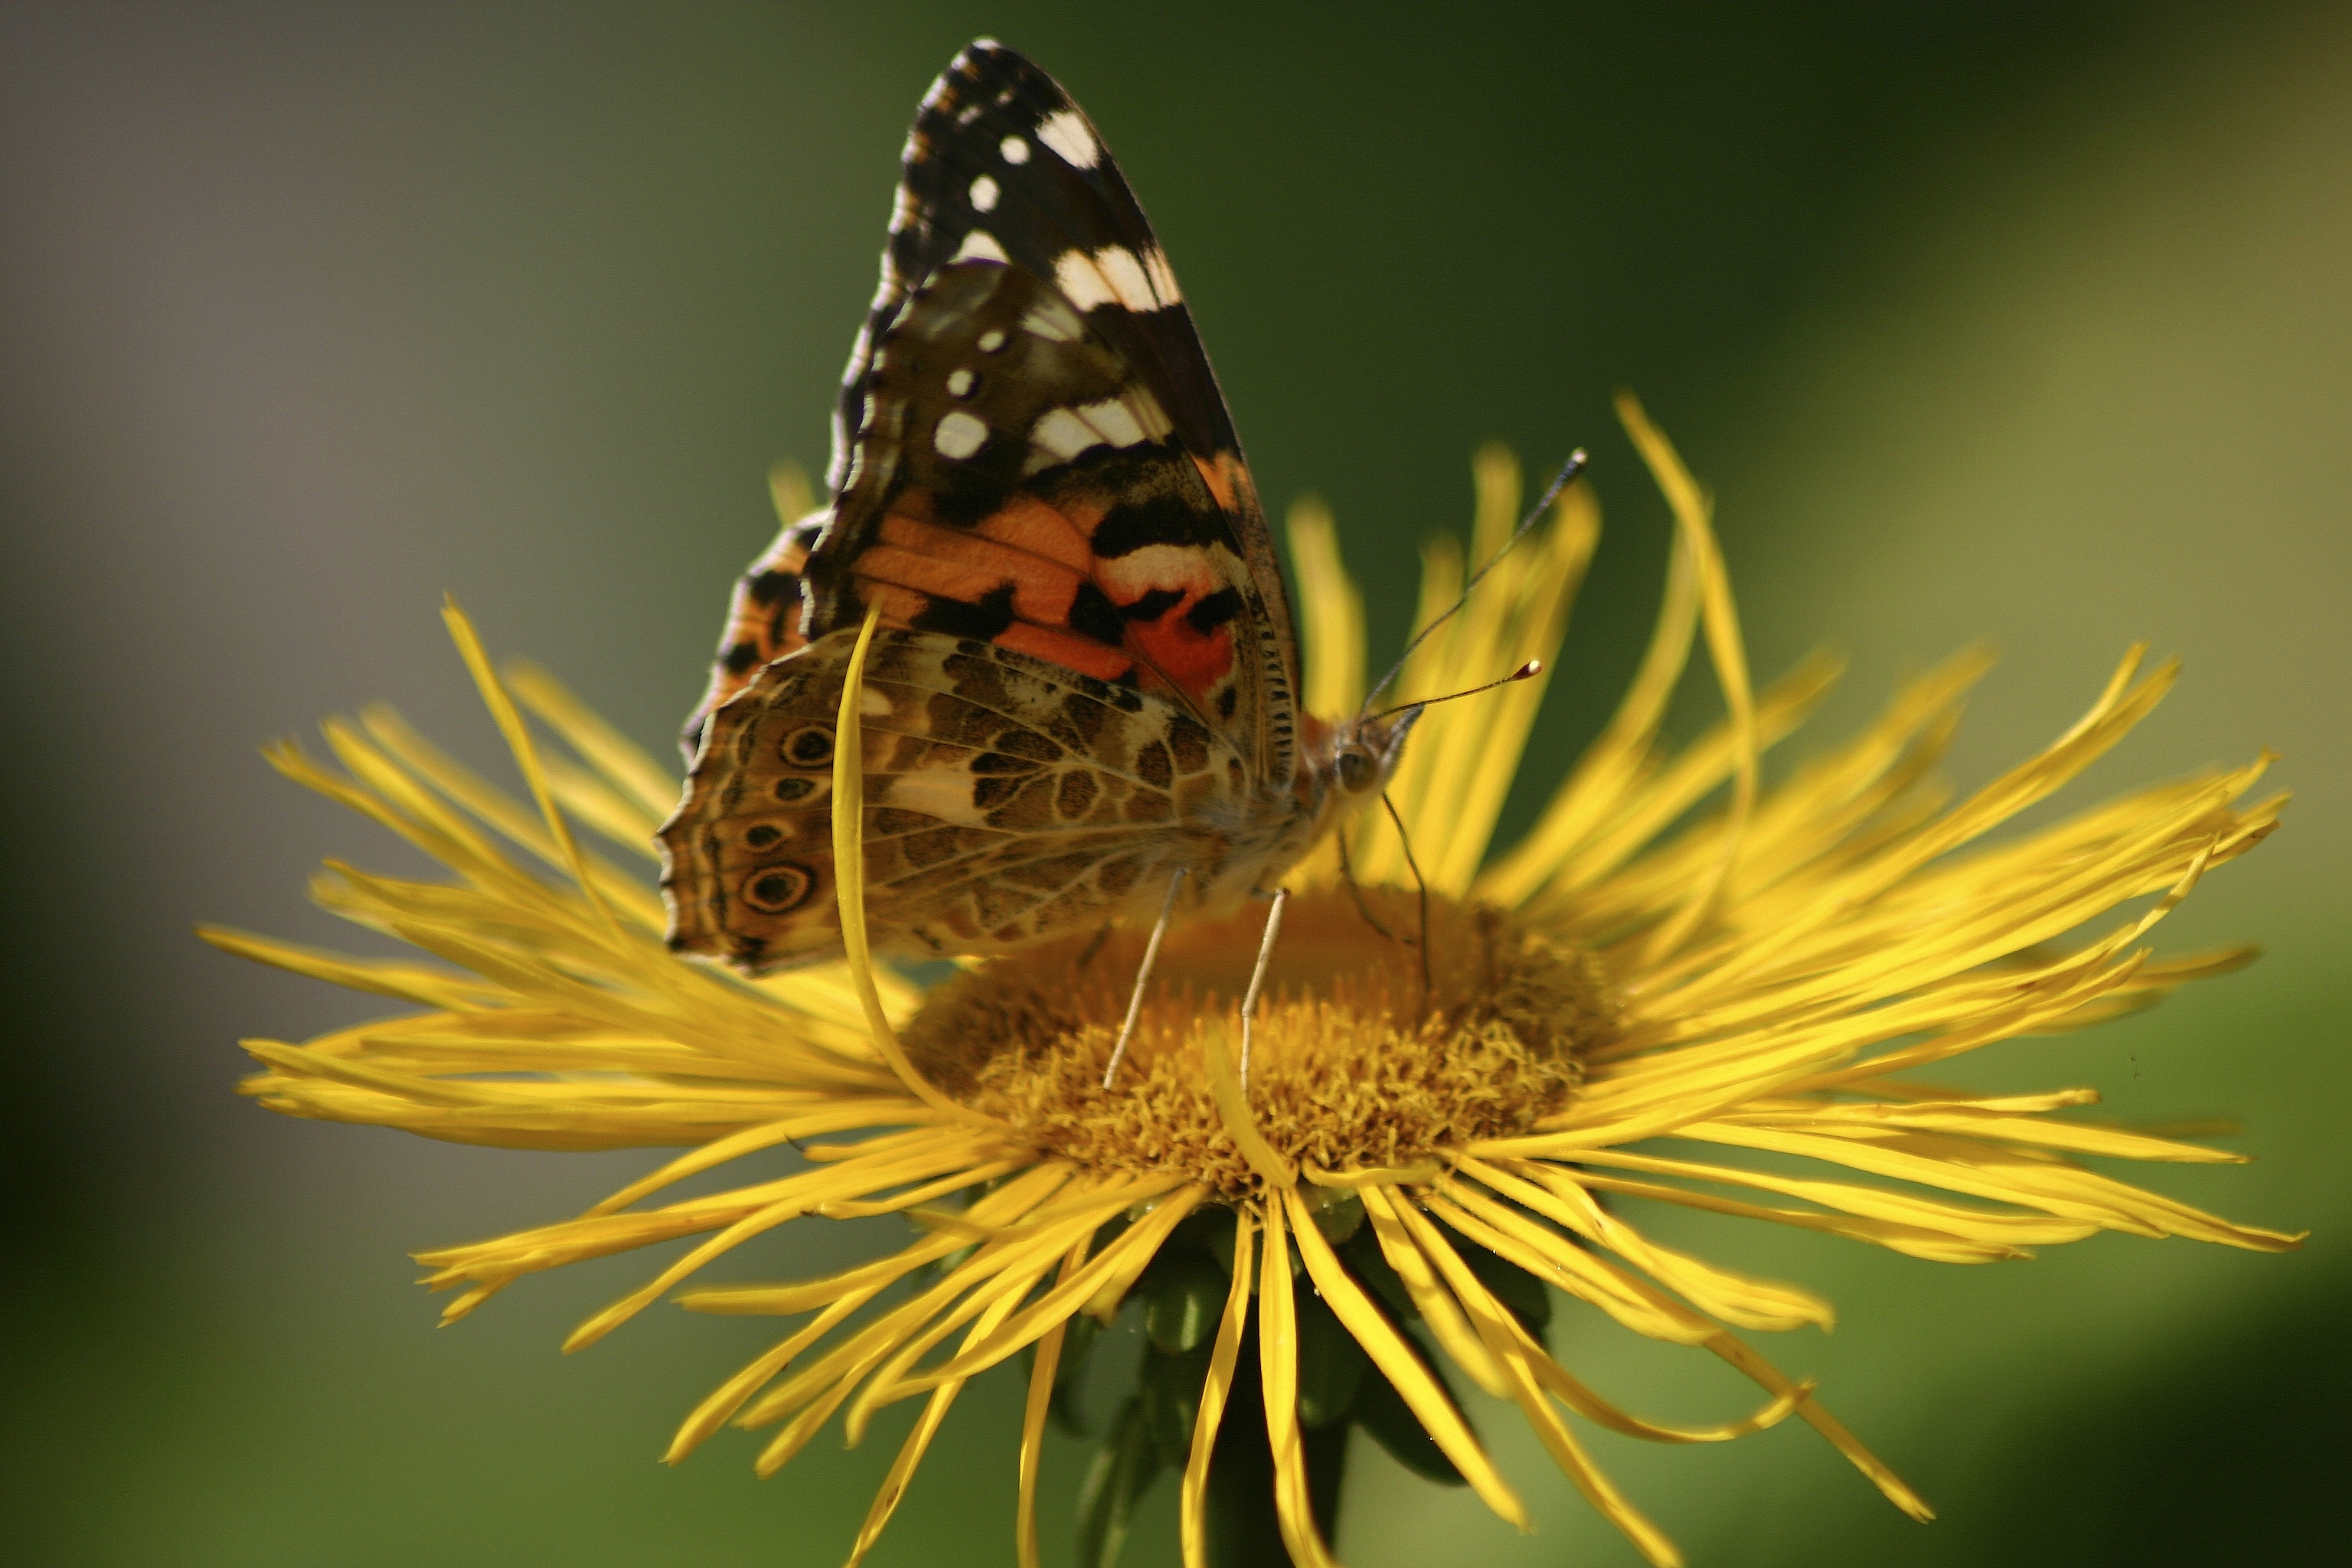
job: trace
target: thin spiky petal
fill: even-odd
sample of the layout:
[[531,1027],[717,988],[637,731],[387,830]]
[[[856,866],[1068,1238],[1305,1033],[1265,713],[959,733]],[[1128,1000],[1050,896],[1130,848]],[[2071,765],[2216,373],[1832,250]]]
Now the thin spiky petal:
[[1650,966],[1678,950],[1712,913],[1738,856],[1759,787],[1759,744],[1756,712],[1741,634],[1725,565],[1711,527],[1711,506],[1667,439],[1649,420],[1631,393],[1621,392],[1617,398],[1618,415],[1670,502],[1681,537],[1687,542],[1699,585],[1701,622],[1730,721],[1735,791],[1721,831],[1722,847],[1687,889],[1679,906],[1644,939],[1640,956]]
[[[1298,1251],[1319,1295],[1404,1400],[1423,1426],[1489,1509],[1524,1532],[1531,1528],[1524,1505],[1504,1481],[1440,1384],[1346,1269],[1318,1230],[1303,1198],[1294,1191],[1282,1195]],[[1366,1188],[1366,1206],[1379,1201],[1386,1208],[1386,1194]]]
[[1336,526],[1328,507],[1317,498],[1307,497],[1293,504],[1286,517],[1286,529],[1297,580],[1305,666],[1302,675],[1302,694],[1307,711],[1327,716],[1358,711],[1364,700],[1366,639],[1361,593],[1347,574],[1341,561]]
[[[1039,1568],[1036,1521],[1036,1498],[1045,1426],[1052,1402],[1067,1329],[1067,1321],[1052,1328],[1038,1341],[1025,1402],[1018,1463],[1015,1538],[1019,1568]],[[1085,1261],[1082,1248],[1074,1248],[1062,1258],[1060,1278],[1066,1279]]]
[[1297,1409],[1297,1331],[1284,1204],[1273,1201],[1265,1207],[1265,1249],[1259,1266],[1259,1351],[1264,1409],[1275,1474],[1275,1503],[1280,1534],[1295,1568],[1338,1568],[1314,1519]]
[[1409,1233],[1443,1278],[1505,1374],[1507,1394],[1519,1407],[1560,1469],[1597,1510],[1611,1521],[1656,1568],[1678,1568],[1682,1559],[1670,1542],[1621,1494],[1591,1460],[1538,1387],[1524,1353],[1510,1335],[1515,1322],[1430,1221],[1406,1205],[1398,1211]]
[[946,1115],[982,1121],[991,1121],[941,1094],[914,1066],[899,1041],[877,989],[867,938],[865,904],[863,722],[862,703],[866,661],[882,614],[879,599],[868,611],[845,669],[835,732],[832,816],[835,875],[840,924],[849,970],[877,1050],[896,1076],[913,1096]]
[[[1416,649],[1399,678],[1396,701],[1439,697],[1494,679],[1532,658],[1543,661],[1544,671],[1471,703],[1429,709],[1391,784],[1390,793],[1412,830],[1415,855],[1433,888],[1458,894],[1473,881],[1540,706],[1577,589],[1598,539],[1598,515],[1587,489],[1572,485],[1557,502],[1552,521],[1503,560],[1480,585],[1477,613],[1457,613]],[[1473,462],[1477,501],[1472,549],[1477,562],[1488,562],[1507,544],[1517,518],[1521,483],[1517,461],[1499,447],[1487,447]],[[1426,626],[1453,606],[1465,574],[1461,557],[1450,541],[1442,540],[1425,554],[1423,601],[1414,624]],[[1368,819],[1354,830],[1353,850],[1360,875],[1367,881],[1402,881],[1407,874],[1403,847],[1381,824]]]
[[1184,1568],[1208,1568],[1207,1509],[1211,1462],[1228,1399],[1249,1314],[1256,1226],[1246,1211],[1235,1214],[1235,1231],[1228,1291],[1201,1394],[1180,1494],[1180,1542]]
[[[902,1447],[871,1504],[847,1562],[847,1568],[856,1568],[874,1546],[901,1499],[914,1471],[966,1381],[959,1378],[937,1386]],[[996,1331],[1018,1303],[1018,1294],[1006,1294],[992,1301],[966,1336],[966,1349],[984,1341]]]

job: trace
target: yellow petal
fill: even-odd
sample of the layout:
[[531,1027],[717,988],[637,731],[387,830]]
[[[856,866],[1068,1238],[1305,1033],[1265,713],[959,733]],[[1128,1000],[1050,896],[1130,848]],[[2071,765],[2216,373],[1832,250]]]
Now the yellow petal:
[[1338,1568],[1314,1521],[1297,1408],[1297,1333],[1283,1203],[1278,1198],[1265,1204],[1265,1247],[1259,1270],[1259,1350],[1265,1419],[1275,1471],[1275,1500],[1279,1532],[1294,1568]]
[[505,667],[506,684],[521,704],[551,727],[638,811],[657,824],[676,807],[683,789],[677,779],[598,715],[543,668],[526,660],[516,660]]
[[[1180,1540],[1184,1568],[1208,1568],[1207,1505],[1209,1474],[1217,1433],[1231,1389],[1249,1310],[1255,1227],[1247,1212],[1236,1212],[1234,1246],[1229,1289],[1199,1402],[1180,1495]],[[1034,1563],[1024,1562],[1022,1568],[1035,1568]]]
[[1655,1568],[1677,1568],[1683,1560],[1672,1542],[1632,1505],[1591,1459],[1538,1386],[1527,1361],[1510,1337],[1515,1322],[1429,1221],[1401,1204],[1398,1211],[1415,1238],[1439,1269],[1507,1375],[1508,1392],[1559,1467],[1594,1508],[1615,1525]]
[[1448,1356],[1475,1384],[1493,1397],[1505,1397],[1507,1386],[1502,1370],[1435,1278],[1431,1265],[1397,1213],[1411,1200],[1376,1186],[1361,1189],[1362,1203],[1384,1257],[1399,1276],[1415,1307]]
[[851,977],[864,1008],[876,1049],[908,1089],[923,1102],[946,1113],[985,1122],[991,1120],[949,1099],[925,1079],[907,1055],[890,1022],[875,984],[865,917],[865,892],[862,701],[866,660],[882,613],[878,598],[867,614],[845,670],[836,725],[834,763],[832,826],[839,918]]
[[1343,1268],[1320,1232],[1304,1199],[1294,1191],[1284,1194],[1300,1256],[1321,1297],[1402,1397],[1431,1437],[1492,1510],[1524,1531],[1531,1527],[1523,1505],[1501,1478],[1442,1386]]

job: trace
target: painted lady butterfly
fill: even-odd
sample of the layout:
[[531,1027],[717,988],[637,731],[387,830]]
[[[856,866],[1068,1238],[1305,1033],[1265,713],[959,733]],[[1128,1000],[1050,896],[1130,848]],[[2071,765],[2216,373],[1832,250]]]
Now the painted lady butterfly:
[[908,143],[876,301],[853,350],[835,420],[829,507],[790,525],[738,584],[709,691],[687,731],[692,763],[686,800],[661,831],[672,947],[757,972],[839,952],[828,797],[843,674],[869,606],[881,608],[862,689],[867,921],[877,951],[916,957],[1003,952],[1173,905],[1213,909],[1271,886],[1312,847],[1343,804],[1376,797],[1420,709],[1327,723],[1301,713],[1294,618],[1271,536],[1215,380],[1161,247],[1095,128],[1051,78],[1019,54],[983,39],[959,55],[921,101]]

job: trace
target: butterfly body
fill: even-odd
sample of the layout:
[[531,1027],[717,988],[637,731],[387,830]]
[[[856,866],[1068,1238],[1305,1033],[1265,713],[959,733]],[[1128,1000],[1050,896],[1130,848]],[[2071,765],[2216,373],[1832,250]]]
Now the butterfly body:
[[879,951],[918,956],[1006,952],[1158,908],[1179,870],[1184,908],[1211,911],[1272,887],[1345,805],[1385,780],[1412,718],[1322,724],[1299,711],[1294,622],[1274,546],[1224,406],[1163,252],[1093,127],[1042,70],[985,41],[960,55],[918,110],[873,311],[854,349],[836,421],[830,505],[792,525],[738,585],[709,692],[688,731],[692,761],[687,797],[661,834],[673,946],[758,971],[839,952],[829,826],[833,736],[849,652],[870,608],[881,613],[862,691],[867,926]]

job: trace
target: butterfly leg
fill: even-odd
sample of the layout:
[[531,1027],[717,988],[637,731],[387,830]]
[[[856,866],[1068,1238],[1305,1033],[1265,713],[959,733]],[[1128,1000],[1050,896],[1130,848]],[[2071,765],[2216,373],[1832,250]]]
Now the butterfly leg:
[[1340,873],[1361,918],[1373,931],[1385,939],[1412,945],[1409,940],[1401,938],[1372,913],[1354,876],[1346,834],[1343,828],[1336,837]]
[[1433,993],[1429,951],[1429,899],[1427,884],[1412,849],[1409,837],[1401,816],[1387,793],[1382,791],[1381,802],[1397,831],[1404,858],[1415,881],[1418,895],[1420,938],[1418,945],[1424,1003]]
[[1246,1087],[1251,1058],[1253,1017],[1279,931],[1284,910],[1289,893],[1287,889],[1279,889],[1274,894],[1255,968],[1242,1005],[1242,1033],[1239,1068],[1242,1084]]
[[1172,916],[1173,904],[1188,868],[1181,867],[1172,874],[1161,910],[1147,944],[1128,1008],[1101,1085],[1106,1090],[1110,1089],[1139,1020],[1147,984]]

